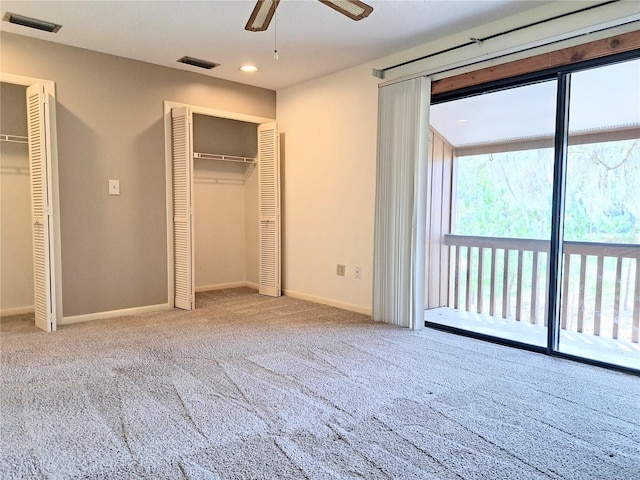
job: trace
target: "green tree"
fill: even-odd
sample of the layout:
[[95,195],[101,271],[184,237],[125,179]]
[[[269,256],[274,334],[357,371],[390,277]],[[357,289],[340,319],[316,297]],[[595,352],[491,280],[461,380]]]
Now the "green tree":
[[[542,149],[459,157],[457,163],[456,206],[454,231],[459,234],[503,237],[549,239],[550,233],[553,169],[553,150]],[[640,243],[640,139],[577,145],[569,148],[565,210],[565,238],[569,240],[603,242]]]

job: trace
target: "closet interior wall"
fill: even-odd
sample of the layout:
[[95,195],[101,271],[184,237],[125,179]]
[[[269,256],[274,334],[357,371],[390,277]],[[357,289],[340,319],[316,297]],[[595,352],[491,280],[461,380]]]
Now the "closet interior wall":
[[2,268],[0,272],[0,311],[3,315],[33,311],[34,299],[33,257],[31,211],[31,202],[27,132],[26,87],[2,82],[0,88],[0,163],[0,252]]
[[[257,287],[259,273],[258,254],[259,250],[258,181],[258,169],[251,165],[230,161],[194,158],[193,189],[194,205],[195,265],[195,291],[203,291],[246,284]],[[193,152],[255,159],[257,155],[257,124],[199,114],[193,114]]]

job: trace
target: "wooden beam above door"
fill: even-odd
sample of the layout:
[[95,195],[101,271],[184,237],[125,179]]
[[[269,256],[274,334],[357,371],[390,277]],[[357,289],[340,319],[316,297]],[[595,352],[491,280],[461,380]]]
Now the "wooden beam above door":
[[640,49],[640,30],[615,36],[527,58],[466,73],[438,80],[432,82],[432,95],[439,94],[526,74],[555,68],[604,57],[611,55]]

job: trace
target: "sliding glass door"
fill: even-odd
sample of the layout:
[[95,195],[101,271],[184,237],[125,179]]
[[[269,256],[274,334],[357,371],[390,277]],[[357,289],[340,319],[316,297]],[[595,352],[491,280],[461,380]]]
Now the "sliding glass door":
[[640,350],[638,334],[640,311],[640,271],[638,267],[640,255],[640,59],[571,73],[571,100],[569,106],[569,140],[566,177],[561,308],[559,351],[569,354],[633,368],[640,368]]
[[557,81],[548,80],[431,106],[431,127],[450,143],[454,151],[451,220],[451,231],[443,240],[450,248],[449,297],[448,306],[452,311],[442,310],[436,322],[524,344],[545,347],[547,342],[546,294],[547,286],[547,259],[549,250],[553,172],[553,143]]
[[476,88],[441,100],[434,96],[430,129],[449,144],[453,153],[450,201],[443,201],[442,217],[450,215],[450,230],[439,241],[448,247],[442,283],[447,286],[446,302],[425,312],[426,324],[494,338],[551,353],[562,354],[640,371],[640,59],[618,59],[617,63],[585,65],[504,82],[486,89]]

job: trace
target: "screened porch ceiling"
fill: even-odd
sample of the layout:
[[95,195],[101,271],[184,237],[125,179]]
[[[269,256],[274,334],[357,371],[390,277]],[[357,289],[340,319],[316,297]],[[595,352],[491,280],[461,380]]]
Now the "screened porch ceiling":
[[[465,98],[431,106],[430,123],[456,150],[485,145],[497,145],[516,142],[525,142],[553,138],[555,122],[556,81],[547,81],[542,83]],[[626,62],[574,73],[571,80],[570,135],[584,135],[640,128],[640,60]]]

